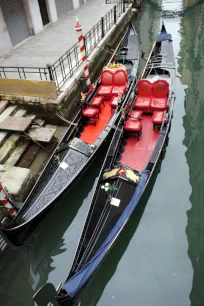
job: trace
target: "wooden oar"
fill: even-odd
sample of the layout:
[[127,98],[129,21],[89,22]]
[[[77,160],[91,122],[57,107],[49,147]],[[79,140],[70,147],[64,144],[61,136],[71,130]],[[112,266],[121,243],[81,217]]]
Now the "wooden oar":
[[127,31],[125,33],[118,44],[110,59],[107,65],[108,66],[111,62],[117,51],[121,43],[128,31],[129,27],[128,27]]

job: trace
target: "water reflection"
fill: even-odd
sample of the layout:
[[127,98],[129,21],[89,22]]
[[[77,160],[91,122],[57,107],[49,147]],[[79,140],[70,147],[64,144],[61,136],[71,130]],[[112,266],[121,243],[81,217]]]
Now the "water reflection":
[[105,147],[103,152],[97,157],[97,161],[90,168],[88,179],[86,173],[59,206],[55,209],[40,227],[27,244],[21,248],[16,250],[8,249],[2,254],[0,264],[0,306],[29,306],[33,305],[32,297],[35,291],[41,286],[48,281],[52,282],[56,286],[65,280],[69,272],[80,236],[89,206],[91,198],[99,171],[103,160],[106,148]]
[[191,260],[194,271],[192,289],[190,294],[191,306],[200,306],[204,305],[204,295],[202,286],[204,279],[204,242],[203,238],[204,230],[203,216],[204,212],[203,208],[204,198],[203,186],[204,184],[204,148],[203,143],[204,123],[204,90],[203,86],[204,70],[204,56],[203,52],[204,48],[204,4],[200,3],[191,10],[187,11],[182,21],[182,54],[179,67],[179,71],[182,75],[181,81],[189,86],[186,94],[186,98],[184,103],[186,114],[183,120],[185,131],[185,136],[184,143],[187,147],[186,156],[189,167],[190,175],[190,181],[192,188],[190,199],[192,205],[191,209],[187,212],[188,220],[188,224],[186,230],[189,245],[188,254]]

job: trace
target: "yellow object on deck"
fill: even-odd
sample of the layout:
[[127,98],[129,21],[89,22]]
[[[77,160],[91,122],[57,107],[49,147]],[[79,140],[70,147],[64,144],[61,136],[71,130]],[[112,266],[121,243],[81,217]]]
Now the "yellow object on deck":
[[0,79],[0,94],[18,96],[29,96],[34,97],[45,98],[56,99],[57,97],[57,91],[55,82],[51,81],[35,81],[20,79],[2,79],[4,78]]

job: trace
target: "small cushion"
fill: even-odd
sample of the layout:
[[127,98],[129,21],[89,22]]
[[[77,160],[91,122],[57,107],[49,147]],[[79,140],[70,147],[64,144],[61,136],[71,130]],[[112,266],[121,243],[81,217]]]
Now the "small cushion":
[[111,99],[111,108],[115,108],[113,109],[117,108],[118,104],[118,98],[119,97],[115,96]]
[[105,97],[110,96],[112,95],[112,88],[114,87],[110,86],[100,86],[98,91],[97,93],[98,95],[107,96]]
[[164,117],[164,112],[162,111],[155,111],[153,114],[152,118],[152,122],[155,124],[162,124]]
[[151,110],[154,111],[163,111],[167,109],[167,104],[168,98],[152,98],[150,105]]
[[99,110],[95,108],[87,107],[89,108],[87,108],[82,111],[83,115],[83,116],[92,118],[92,117],[96,116],[99,112]]
[[118,94],[119,93],[123,94],[127,89],[127,87],[125,86],[114,86],[112,90],[112,94]]
[[149,97],[152,96],[152,87],[153,87],[152,83],[145,79],[142,79],[138,81],[137,86],[138,95],[143,96]]
[[142,116],[142,111],[138,110],[132,110],[129,115],[129,118],[132,119],[140,119]]
[[151,99],[150,97],[138,96],[136,99],[136,100],[134,104],[134,109],[138,109],[148,112],[146,111],[150,111],[149,110]]
[[97,107],[101,105],[103,101],[104,97],[102,96],[97,96],[93,98],[90,104],[92,106],[96,106]]
[[165,80],[159,80],[153,83],[153,96],[156,97],[167,97],[169,92],[169,83]]
[[134,120],[128,119],[125,124],[124,129],[127,131],[133,131],[137,132],[141,131],[142,127],[142,125],[141,121],[136,119],[137,120]]

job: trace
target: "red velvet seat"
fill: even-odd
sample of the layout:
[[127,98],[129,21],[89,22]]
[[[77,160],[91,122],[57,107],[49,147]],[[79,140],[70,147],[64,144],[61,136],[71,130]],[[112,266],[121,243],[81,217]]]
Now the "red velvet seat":
[[82,111],[83,116],[89,118],[87,119],[92,119],[94,120],[94,124],[96,124],[96,119],[99,119],[99,109],[94,108],[90,107],[88,107],[83,110]]
[[118,103],[118,98],[119,97],[116,96],[112,97],[111,102],[111,108],[115,109],[116,107],[117,109]]
[[114,85],[112,92],[113,96],[115,94],[121,93],[123,94],[127,89],[128,76],[126,71],[124,69],[120,69],[116,71],[113,76],[113,87]]
[[141,110],[144,112],[149,112],[150,107],[151,97],[137,96],[136,100],[134,104],[134,109]]
[[101,79],[100,81],[101,85],[98,90],[97,94],[100,95],[105,96],[103,97],[108,99],[111,98],[112,94],[113,82],[113,72],[108,70],[103,70],[101,74]]
[[156,125],[161,125],[164,119],[164,116],[165,112],[163,111],[155,111],[153,114],[152,119],[153,127],[155,128]]
[[169,89],[169,83],[165,80],[159,80],[153,83],[153,96],[158,98],[163,97],[168,97]]
[[128,88],[124,85],[125,86],[113,86],[112,93],[113,95],[117,95],[119,93],[123,94],[127,89]]
[[104,97],[102,96],[97,96],[93,98],[90,104],[90,106],[98,108],[100,112],[100,107],[102,103],[104,107],[105,106],[103,101],[104,99]]
[[137,92],[139,96],[151,97],[153,94],[152,90],[153,86],[153,84],[147,80],[146,79],[142,79],[138,81],[136,88],[137,88]]
[[136,119],[132,120],[133,119],[128,119],[125,124],[124,129],[128,132],[135,132],[137,135],[139,140],[140,133],[141,135],[142,127],[142,122],[140,120]]
[[141,119],[142,115],[142,111],[138,110],[132,110],[129,115],[129,118],[132,119]]
[[167,109],[167,106],[168,98],[165,97],[161,98],[157,98],[153,97],[151,100],[150,104],[150,108],[152,112],[157,111],[163,111]]
[[105,97],[103,98],[107,98],[109,99],[112,95],[112,90],[113,86],[102,86],[104,85],[100,86],[97,92],[98,95],[101,95]]

